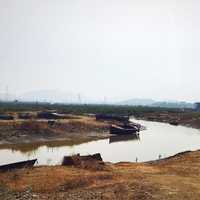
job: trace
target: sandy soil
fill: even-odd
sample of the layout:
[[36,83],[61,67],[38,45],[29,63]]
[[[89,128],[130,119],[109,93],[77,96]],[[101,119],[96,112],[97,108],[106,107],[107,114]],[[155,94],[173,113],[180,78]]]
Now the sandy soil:
[[4,196],[21,199],[48,199],[52,200],[57,199],[105,199],[109,200],[114,199],[125,200],[129,199],[134,200],[199,200],[200,194],[200,151],[182,153],[170,158],[148,163],[119,163],[115,164],[107,163],[104,168],[100,170],[96,170],[93,168],[83,169],[72,167],[63,167],[59,166],[53,167],[37,167],[30,170],[21,170],[0,174],[0,199]]

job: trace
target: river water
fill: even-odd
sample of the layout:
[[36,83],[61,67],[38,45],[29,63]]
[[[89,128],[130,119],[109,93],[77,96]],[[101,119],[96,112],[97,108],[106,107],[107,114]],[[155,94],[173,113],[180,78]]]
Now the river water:
[[103,160],[112,162],[129,161],[134,162],[137,160],[138,162],[154,160],[158,159],[159,157],[164,158],[186,150],[195,150],[200,149],[200,130],[195,129],[181,126],[173,126],[165,123],[153,122],[138,120],[134,120],[134,122],[137,122],[143,125],[148,129],[140,132],[139,138],[132,136],[122,137],[112,136],[108,139],[99,140],[78,145],[66,146],[60,146],[59,144],[52,147],[46,146],[34,147],[30,145],[30,148],[20,150],[10,149],[0,149],[0,165],[9,163],[31,159],[36,158],[38,159],[38,165],[56,165],[61,163],[63,156],[76,154],[79,153],[82,155],[98,153],[101,153]]

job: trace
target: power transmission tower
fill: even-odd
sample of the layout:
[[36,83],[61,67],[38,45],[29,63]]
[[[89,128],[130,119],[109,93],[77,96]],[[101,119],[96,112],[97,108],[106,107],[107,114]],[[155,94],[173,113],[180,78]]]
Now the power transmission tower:
[[5,101],[8,101],[9,99],[9,90],[8,86],[6,86],[5,91]]
[[108,103],[107,102],[107,99],[105,95],[104,97],[104,104]]
[[82,104],[82,101],[81,96],[82,95],[78,94],[78,100],[79,104]]

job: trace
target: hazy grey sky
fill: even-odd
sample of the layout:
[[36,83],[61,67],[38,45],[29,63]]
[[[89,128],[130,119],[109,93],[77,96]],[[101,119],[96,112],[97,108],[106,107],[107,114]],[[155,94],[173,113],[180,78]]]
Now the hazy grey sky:
[[1,92],[8,84],[10,92],[20,94],[28,91],[46,89],[57,89],[81,94],[96,99],[106,96],[108,99],[119,98],[123,99],[131,97],[162,99],[171,99],[196,101],[200,99],[199,85],[200,67],[200,0],[55,0],[0,0],[0,88]]

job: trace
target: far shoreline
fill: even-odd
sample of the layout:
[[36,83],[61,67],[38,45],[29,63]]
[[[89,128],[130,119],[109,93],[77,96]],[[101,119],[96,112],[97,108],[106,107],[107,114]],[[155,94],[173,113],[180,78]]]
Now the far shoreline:
[[[0,120],[0,149],[9,148],[17,149],[21,146],[25,145],[36,146],[50,145],[51,146],[56,145],[60,146],[65,145],[76,145],[97,140],[106,139],[110,137],[109,130],[109,122],[103,121],[96,121],[95,117],[87,116],[73,115],[73,119],[59,120],[57,121],[59,125],[55,127],[48,127],[48,120],[24,120],[4,121]],[[142,113],[138,116],[131,116],[137,120],[144,120],[148,121],[166,123],[170,124],[170,123],[175,121],[179,125],[196,129],[200,130],[200,118],[196,116],[192,113],[186,113],[190,118],[184,116],[185,114],[180,115],[180,113],[154,112],[147,113]],[[191,120],[191,114],[194,115],[193,120]],[[34,130],[35,126],[37,130]],[[25,124],[27,127],[24,128]],[[1,133],[4,132],[4,134]]]

